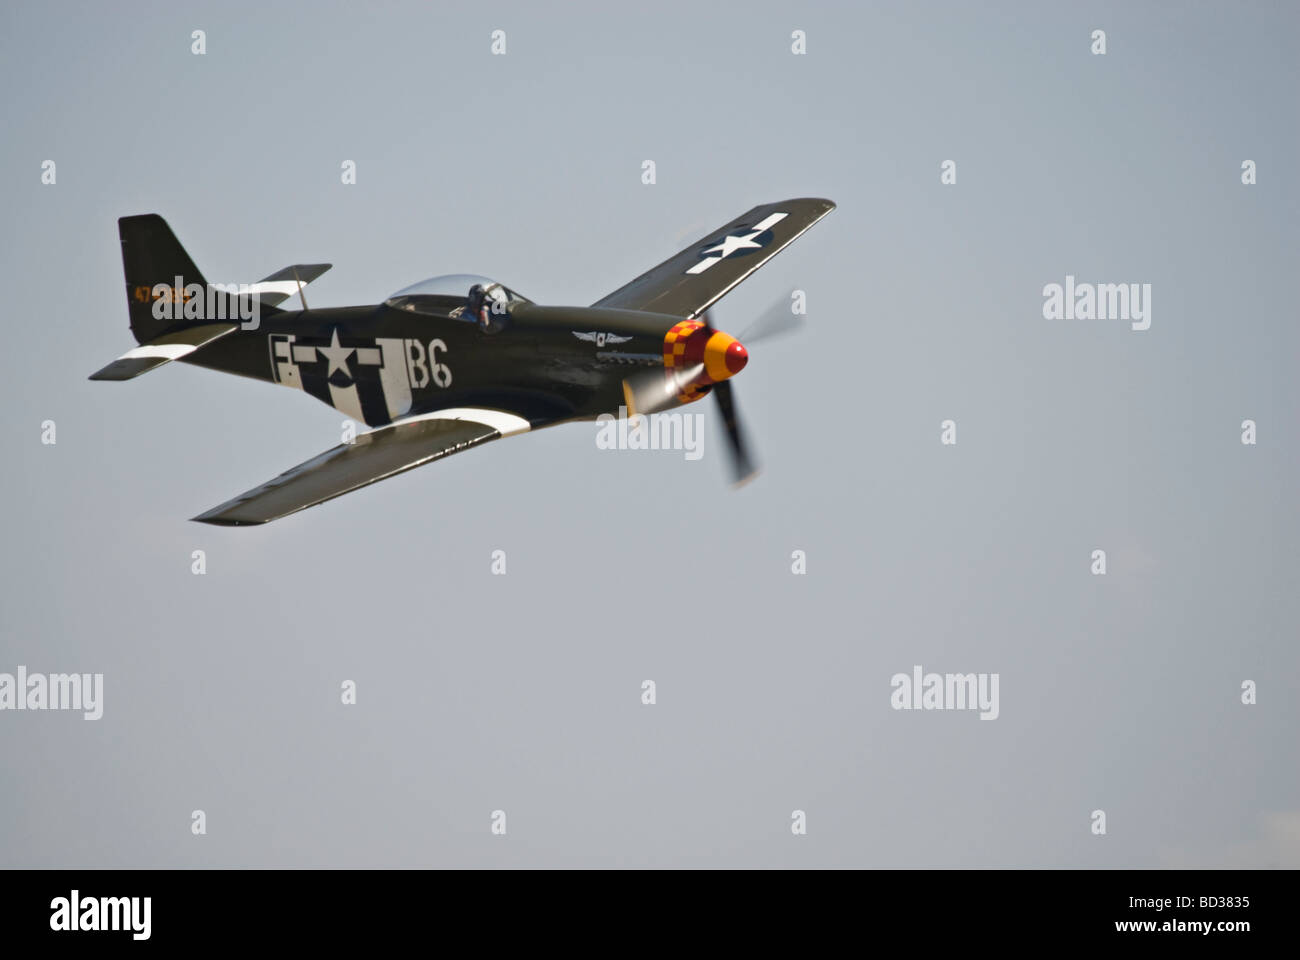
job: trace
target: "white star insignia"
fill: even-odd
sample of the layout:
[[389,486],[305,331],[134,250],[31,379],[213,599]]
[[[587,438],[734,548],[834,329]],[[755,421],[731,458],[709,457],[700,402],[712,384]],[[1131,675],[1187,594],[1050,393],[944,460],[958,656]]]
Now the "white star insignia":
[[754,238],[764,231],[753,231],[743,236],[727,235],[721,243],[703,252],[711,254],[718,253],[724,258],[741,249],[759,249],[762,245],[754,242]]
[[337,370],[342,370],[347,377],[351,378],[351,374],[347,364],[348,357],[354,352],[354,348],[341,346],[339,342],[337,327],[333,331],[331,343],[328,347],[320,346],[316,348],[318,352],[326,357],[329,363],[326,375],[327,379]]
[[738,252],[761,249],[766,245],[755,240],[768,231],[788,215],[783,212],[775,212],[751,227],[747,227],[727,235],[717,244],[701,251],[699,260],[685,271],[688,274],[700,274],[715,264]]

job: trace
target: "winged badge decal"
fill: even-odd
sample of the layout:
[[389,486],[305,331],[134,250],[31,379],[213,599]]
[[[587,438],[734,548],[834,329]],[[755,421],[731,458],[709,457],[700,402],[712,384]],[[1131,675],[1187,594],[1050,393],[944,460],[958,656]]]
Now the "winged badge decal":
[[594,342],[597,347],[603,347],[607,344],[614,344],[626,342],[632,338],[629,336],[622,336],[610,333],[592,331],[588,332],[572,331],[573,335],[580,340]]

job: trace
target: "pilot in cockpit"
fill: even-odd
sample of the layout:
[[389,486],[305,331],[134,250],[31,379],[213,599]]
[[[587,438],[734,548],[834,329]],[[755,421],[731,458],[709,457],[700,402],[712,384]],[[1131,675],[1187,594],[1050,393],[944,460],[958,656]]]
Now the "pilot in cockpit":
[[508,296],[500,283],[492,283],[486,287],[477,283],[470,288],[465,309],[466,316],[475,317],[481,330],[486,333],[496,333],[505,328],[507,318]]

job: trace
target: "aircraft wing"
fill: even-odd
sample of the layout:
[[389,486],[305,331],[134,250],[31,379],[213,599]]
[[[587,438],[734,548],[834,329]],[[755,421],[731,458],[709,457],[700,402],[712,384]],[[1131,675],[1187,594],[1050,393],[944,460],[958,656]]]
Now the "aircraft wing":
[[803,198],[758,206],[688,247],[597,302],[592,306],[638,310],[690,318],[696,317],[833,209],[836,205],[827,199]]
[[494,409],[454,408],[410,417],[356,436],[354,443],[339,445],[261,485],[192,519],[216,525],[238,526],[264,523],[321,503],[351,491],[440,458],[498,438],[524,432],[532,428],[529,420],[512,413]]

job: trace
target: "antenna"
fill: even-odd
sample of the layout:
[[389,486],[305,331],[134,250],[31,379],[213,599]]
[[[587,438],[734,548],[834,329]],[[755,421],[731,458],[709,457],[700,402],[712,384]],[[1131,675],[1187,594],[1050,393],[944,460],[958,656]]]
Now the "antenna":
[[297,266],[292,267],[294,280],[298,285],[298,291],[304,313],[309,309],[305,299],[305,295],[304,291],[305,285],[301,280],[298,274]]

